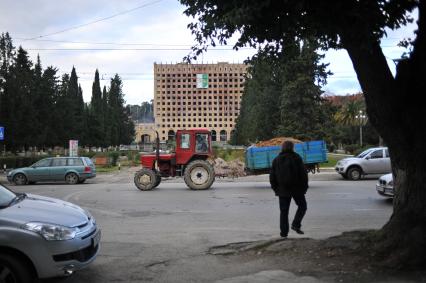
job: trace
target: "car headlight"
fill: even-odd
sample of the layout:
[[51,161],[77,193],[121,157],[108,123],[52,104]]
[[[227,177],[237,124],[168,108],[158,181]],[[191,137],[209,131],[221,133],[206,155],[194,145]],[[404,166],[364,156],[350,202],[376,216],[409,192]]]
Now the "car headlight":
[[338,165],[343,166],[347,164],[348,162],[349,161],[342,160],[340,161],[338,161]]
[[7,176],[11,176],[13,172],[14,171],[9,171],[7,175]]
[[71,228],[59,225],[53,224],[44,223],[36,222],[31,222],[24,225],[23,228],[30,231],[40,234],[44,239],[51,241],[56,241],[69,240],[73,239],[76,235],[78,228]]

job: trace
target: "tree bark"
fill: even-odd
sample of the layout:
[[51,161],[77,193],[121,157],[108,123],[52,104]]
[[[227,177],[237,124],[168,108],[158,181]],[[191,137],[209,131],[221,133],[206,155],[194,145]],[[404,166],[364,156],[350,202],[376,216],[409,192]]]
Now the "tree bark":
[[[391,156],[395,193],[393,214],[388,222],[378,233],[379,238],[375,248],[384,258],[385,263],[394,267],[403,268],[422,268],[426,266],[426,120],[424,98],[426,91],[426,46],[425,42],[426,14],[426,1],[419,1],[419,27],[413,51],[409,58],[400,62],[397,67],[397,75],[393,78],[378,42],[370,40],[367,34],[363,43],[356,42],[351,34],[342,35],[342,42],[352,61],[365,96],[367,111],[369,118],[388,146]],[[356,34],[358,40],[361,35]]]

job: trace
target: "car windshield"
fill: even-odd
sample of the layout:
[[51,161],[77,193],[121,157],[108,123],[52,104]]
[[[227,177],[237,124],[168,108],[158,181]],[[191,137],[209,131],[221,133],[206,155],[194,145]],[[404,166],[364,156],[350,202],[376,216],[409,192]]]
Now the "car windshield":
[[5,207],[9,205],[16,197],[17,195],[0,184],[0,207]]
[[358,158],[363,158],[369,154],[369,153],[373,150],[369,149],[367,150],[366,150],[361,153],[356,157]]

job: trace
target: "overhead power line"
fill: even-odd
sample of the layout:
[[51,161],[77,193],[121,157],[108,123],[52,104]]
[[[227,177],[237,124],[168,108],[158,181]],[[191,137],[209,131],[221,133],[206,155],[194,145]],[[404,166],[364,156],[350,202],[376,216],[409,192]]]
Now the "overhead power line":
[[[191,48],[28,48],[25,50],[36,51],[191,51]],[[232,48],[216,48],[212,49],[208,49],[208,51],[224,51],[229,50],[227,51],[235,50]],[[253,49],[254,51],[254,48],[247,47],[245,48],[239,48],[239,50],[248,50]]]
[[160,2],[164,0],[154,0],[156,1],[149,2],[141,5],[134,8],[117,13],[103,18],[86,23],[74,26],[54,32],[29,38],[23,39],[26,40],[33,40],[49,36],[54,35],[72,30],[78,29],[83,27],[97,23],[111,19],[121,15],[127,14],[140,9]]
[[33,41],[44,42],[65,43],[78,44],[99,45],[109,45],[130,46],[182,46],[190,48],[193,45],[187,44],[170,44],[150,43],[128,43],[122,42],[124,43],[116,42],[95,42],[75,41],[60,40],[40,39],[33,39],[19,38],[20,37],[14,39],[16,39],[26,41],[32,40]]

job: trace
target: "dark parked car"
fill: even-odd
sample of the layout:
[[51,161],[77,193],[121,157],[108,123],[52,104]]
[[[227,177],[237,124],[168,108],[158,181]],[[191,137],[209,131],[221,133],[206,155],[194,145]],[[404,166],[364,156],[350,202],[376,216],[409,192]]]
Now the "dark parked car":
[[84,157],[54,157],[52,158],[46,158],[39,161],[29,167],[15,169],[10,171],[7,176],[8,181],[17,185],[21,185],[43,181],[64,181],[70,184],[84,183],[87,179],[96,177],[96,168],[90,158]]
[[99,251],[101,232],[91,214],[78,206],[61,200],[31,194],[15,193],[0,184],[0,282],[18,282],[22,283],[31,282],[36,278],[46,278],[70,275],[75,271],[84,268],[94,261]]

